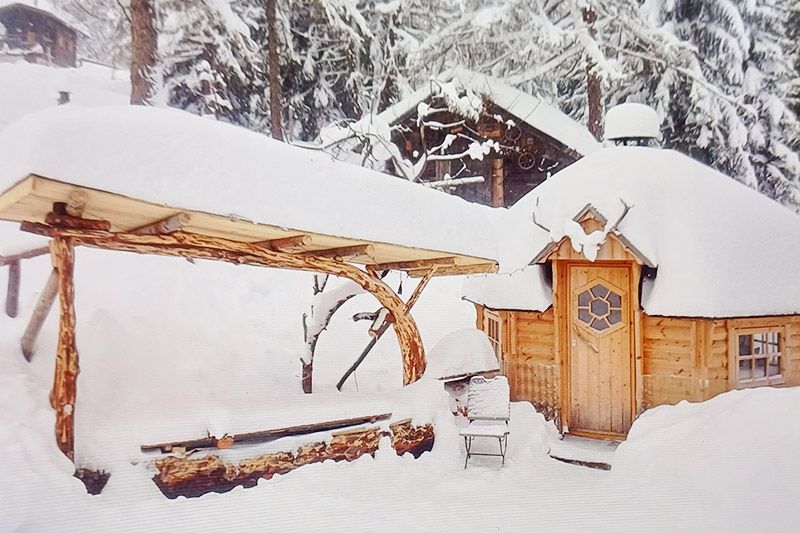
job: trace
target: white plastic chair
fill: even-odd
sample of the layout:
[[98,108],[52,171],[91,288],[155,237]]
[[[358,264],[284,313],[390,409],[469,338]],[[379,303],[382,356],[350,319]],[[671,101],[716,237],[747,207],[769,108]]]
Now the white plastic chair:
[[[504,466],[509,431],[510,409],[510,391],[508,381],[505,376],[498,376],[488,380],[480,375],[471,378],[469,385],[468,398],[468,413],[469,425],[460,431],[460,435],[464,437],[466,451],[465,470],[472,455],[494,456],[501,457]],[[498,439],[499,453],[473,452],[472,448],[474,439],[479,437],[494,438]]]

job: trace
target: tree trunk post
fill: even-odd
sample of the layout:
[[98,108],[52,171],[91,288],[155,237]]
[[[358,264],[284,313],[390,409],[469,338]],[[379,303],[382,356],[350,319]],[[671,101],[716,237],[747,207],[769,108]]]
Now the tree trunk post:
[[136,105],[149,105],[154,92],[153,73],[157,58],[157,34],[155,26],[155,9],[153,0],[131,0],[130,4],[131,20],[131,96],[130,103]]
[[6,301],[6,313],[9,317],[13,318],[17,317],[19,304],[19,296],[21,276],[21,264],[20,260],[15,260],[8,264],[9,269],[8,274],[8,283]]
[[21,340],[21,349],[26,360],[30,361],[34,353],[35,344],[42,327],[48,315],[58,293],[59,285],[58,271],[54,268],[51,272],[37,302],[25,331]]
[[[597,140],[602,140],[604,131],[603,122],[604,107],[603,103],[602,86],[602,82],[597,73],[595,63],[590,59],[586,64],[587,86],[588,128]],[[588,6],[583,8],[582,13],[583,20],[587,25],[589,33],[593,37],[597,34],[594,25],[597,19],[597,14],[593,7]]]
[[278,50],[277,16],[276,9],[277,0],[266,0],[267,45],[268,81],[270,112],[270,127],[271,135],[274,139],[283,140],[282,117],[282,96]]
[[302,373],[301,380],[303,392],[306,394],[311,394],[313,389],[313,359],[311,362],[307,363],[301,359],[302,369]]
[[58,275],[58,287],[60,307],[59,329],[53,387],[50,396],[51,406],[56,410],[56,421],[55,430],[57,445],[68,458],[74,461],[74,414],[76,398],[76,384],[79,371],[79,365],[75,334],[76,319],[74,305],[74,287],[73,282],[74,260],[74,247],[71,239],[56,236],[52,241],[51,250],[54,266]]

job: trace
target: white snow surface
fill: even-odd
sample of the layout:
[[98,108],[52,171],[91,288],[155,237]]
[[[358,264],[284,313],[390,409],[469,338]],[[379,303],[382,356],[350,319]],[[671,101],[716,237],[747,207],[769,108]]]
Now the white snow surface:
[[[405,115],[417,109],[418,105],[433,95],[443,94],[448,96],[457,91],[464,91],[485,97],[524,123],[541,131],[579,153],[585,155],[599,150],[601,146],[595,139],[585,126],[574,120],[554,106],[537,97],[515,88],[495,78],[459,67],[445,72],[432,78],[427,86],[413,92],[374,117],[366,117],[359,122],[377,122],[383,124],[393,124]],[[367,127],[355,126],[358,131]]]
[[128,103],[130,95],[129,72],[86,62],[78,68],[56,68],[19,61],[14,63],[0,63],[0,130],[28,114],[52,107],[56,107],[60,91],[69,91],[72,105],[89,106],[119,105]]
[[176,110],[134,106],[87,108],[66,106],[29,115],[0,132],[0,188],[6,189],[30,173],[179,208],[209,212],[300,230],[488,258],[496,256],[495,243],[490,228],[491,209],[447,194],[357,166],[334,160],[323,152],[294,147],[242,128]]
[[474,328],[467,328],[454,331],[444,336],[434,347],[428,355],[428,365],[425,373],[426,377],[439,379],[466,375],[474,373],[493,371],[499,369],[497,358],[485,333]]
[[631,138],[651,138],[655,139],[660,137],[660,120],[656,111],[652,108],[646,105],[638,103],[623,103],[609,109],[606,113],[604,131],[606,139]]
[[[516,203],[497,224],[499,228],[498,245],[501,272],[513,272],[525,266],[549,243],[573,232],[572,219],[589,203],[612,224],[622,215],[624,201],[632,207],[617,229],[651,262],[658,267],[655,281],[646,280],[642,296],[643,309],[652,315],[714,317],[800,314],[800,286],[795,267],[800,263],[800,217],[767,197],[676,151],[642,147],[609,147],[583,158],[551,177]],[[541,310],[542,300],[532,296],[524,307],[514,295],[508,308]],[[485,295],[499,286],[505,294],[514,294],[513,288],[502,286],[509,281],[497,277],[481,289]],[[537,295],[552,289],[546,285],[532,291],[526,285],[537,281],[532,277],[519,279],[518,290]],[[581,235],[579,246],[598,245],[593,235]],[[535,211],[537,222],[550,229],[549,233],[534,224],[531,216]],[[505,308],[501,300],[494,307]]]
[[543,277],[543,268],[538,265],[531,265],[509,273],[488,274],[467,276],[464,281],[463,293],[465,299],[473,303],[480,304],[491,309],[544,311],[552,305],[553,299],[552,290]]

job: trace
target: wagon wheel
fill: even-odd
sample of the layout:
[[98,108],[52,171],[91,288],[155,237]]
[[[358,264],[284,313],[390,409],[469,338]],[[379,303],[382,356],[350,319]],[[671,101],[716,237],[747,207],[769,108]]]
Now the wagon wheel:
[[524,170],[529,170],[533,168],[536,163],[536,159],[532,153],[524,151],[518,155],[517,163],[520,168]]

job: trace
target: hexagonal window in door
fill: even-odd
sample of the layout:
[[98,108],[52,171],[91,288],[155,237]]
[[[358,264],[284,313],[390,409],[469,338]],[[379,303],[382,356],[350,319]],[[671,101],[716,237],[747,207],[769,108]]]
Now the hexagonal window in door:
[[578,295],[578,319],[592,329],[598,332],[603,332],[622,321],[622,298],[618,293],[602,284],[598,283]]

